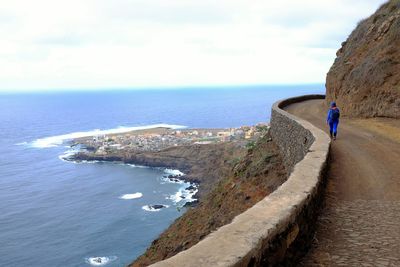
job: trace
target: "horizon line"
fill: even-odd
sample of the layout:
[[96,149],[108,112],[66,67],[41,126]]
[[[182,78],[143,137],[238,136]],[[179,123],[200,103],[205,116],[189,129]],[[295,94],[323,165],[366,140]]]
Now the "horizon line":
[[318,86],[325,85],[325,82],[312,82],[310,83],[282,83],[248,84],[238,84],[234,85],[230,84],[222,85],[180,85],[174,86],[170,85],[164,86],[143,86],[131,87],[125,86],[117,87],[119,86],[111,87],[84,87],[80,88],[78,87],[70,88],[66,87],[44,88],[35,88],[25,89],[21,88],[5,89],[0,89],[0,94],[27,93],[49,93],[82,92],[110,91],[147,91],[177,90],[194,89],[229,89],[227,88],[236,89],[252,87],[269,87],[300,86]]

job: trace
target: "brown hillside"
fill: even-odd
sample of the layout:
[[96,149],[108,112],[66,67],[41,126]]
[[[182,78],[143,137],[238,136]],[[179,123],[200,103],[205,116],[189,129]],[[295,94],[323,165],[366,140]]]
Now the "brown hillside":
[[373,15],[366,19],[362,20],[337,52],[337,57],[333,65],[327,75],[326,84],[327,102],[336,101],[341,108],[343,115],[363,117],[375,117],[380,116],[385,117],[400,118],[400,0],[392,0],[381,6]]
[[189,248],[200,241],[210,233],[220,227],[230,222],[237,215],[248,209],[282,184],[287,178],[287,173],[282,162],[283,162],[277,146],[267,134],[255,143],[249,143],[247,154],[238,160],[234,167],[230,171],[226,171],[224,175],[214,184],[210,192],[200,201],[199,205],[194,208],[189,209],[184,215],[179,218],[152,243],[145,253],[128,266],[136,267],[147,266],[158,261],[168,258],[180,252]]

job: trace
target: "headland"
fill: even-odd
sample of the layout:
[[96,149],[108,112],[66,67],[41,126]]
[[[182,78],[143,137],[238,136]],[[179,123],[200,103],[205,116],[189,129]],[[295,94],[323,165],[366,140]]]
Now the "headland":
[[183,180],[191,183],[193,187],[185,188],[190,191],[196,189],[197,193],[193,197],[198,201],[187,201],[185,213],[180,217],[153,242],[143,255],[137,259],[131,266],[145,266],[170,257],[193,246],[213,231],[222,226],[231,222],[233,218],[255,204],[280,186],[287,178],[287,171],[283,163],[279,148],[272,140],[269,133],[269,126],[265,124],[226,129],[186,129],[180,130],[164,128],[157,128],[130,132],[122,134],[113,134],[73,139],[70,146],[75,149],[75,153],[65,156],[64,159],[74,161],[108,161],[139,165],[177,169],[185,175],[167,175],[165,179],[176,180]]
[[145,166],[179,169],[184,175],[171,174],[165,177],[173,181],[177,179],[192,183],[192,185],[200,188],[195,197],[198,198],[210,191],[214,183],[244,154],[248,147],[254,145],[255,141],[269,129],[267,124],[259,124],[255,126],[243,126],[238,128],[218,129],[187,129],[179,130],[163,127],[113,134],[84,137],[72,140],[71,145],[73,152],[65,155],[63,159],[76,162],[97,161],[119,162]]

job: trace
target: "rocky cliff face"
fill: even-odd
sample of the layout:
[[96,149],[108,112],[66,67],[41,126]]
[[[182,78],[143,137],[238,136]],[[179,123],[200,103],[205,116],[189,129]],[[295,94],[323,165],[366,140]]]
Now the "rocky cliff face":
[[326,85],[327,102],[336,101],[343,114],[348,116],[369,117],[381,116],[385,117],[400,118],[400,0],[391,0],[382,6],[370,17],[360,22],[355,29],[337,52],[337,57],[333,65],[327,74]]

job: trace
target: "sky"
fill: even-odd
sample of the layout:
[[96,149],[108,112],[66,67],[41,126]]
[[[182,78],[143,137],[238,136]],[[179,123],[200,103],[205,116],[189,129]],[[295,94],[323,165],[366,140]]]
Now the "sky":
[[45,89],[50,90],[114,88],[135,88],[193,86],[324,83],[326,75],[335,58],[335,53],[360,20],[369,16],[385,1],[379,0],[281,0],[277,1],[239,0],[84,0],[0,0],[0,91]]

